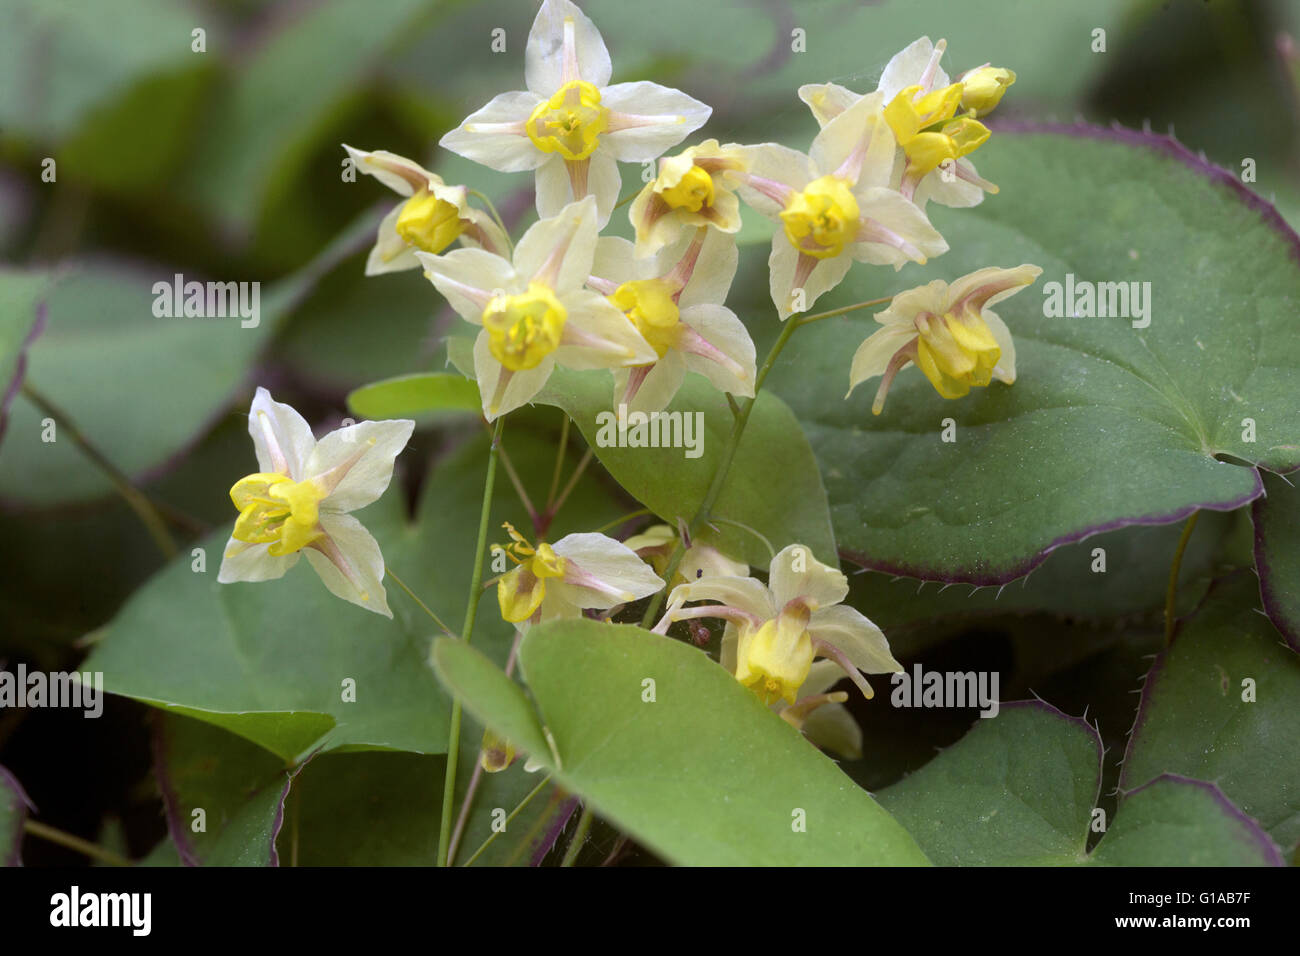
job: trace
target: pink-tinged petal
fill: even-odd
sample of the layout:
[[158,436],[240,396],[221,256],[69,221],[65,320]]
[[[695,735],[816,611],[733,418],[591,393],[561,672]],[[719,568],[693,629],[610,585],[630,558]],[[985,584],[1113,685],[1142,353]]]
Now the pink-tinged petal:
[[306,467],[307,472],[330,492],[321,506],[337,512],[349,512],[363,507],[378,499],[388,487],[393,474],[395,458],[406,447],[414,428],[414,421],[404,419],[362,422],[333,431],[319,442],[309,458]]
[[720,304],[725,302],[738,267],[738,250],[734,238],[730,235],[710,229],[706,233],[690,276],[678,298],[678,307],[683,309],[700,304]]
[[369,253],[365,269],[365,275],[370,276],[411,269],[419,267],[420,263],[415,254],[415,250],[398,235],[395,228],[397,220],[401,213],[403,205],[399,204],[386,215],[378,227],[376,242]]
[[557,215],[564,206],[590,196],[596,200],[597,226],[603,228],[618,200],[621,180],[615,159],[605,151],[598,150],[585,160],[570,163],[556,154],[536,171],[536,205],[540,217],[547,218]]
[[484,416],[489,422],[531,401],[544,386],[555,366],[555,354],[545,356],[536,368],[515,372],[505,369],[491,353],[488,333],[482,330],[476,340],[474,349],[475,375],[480,391]]
[[947,293],[948,303],[953,310],[973,309],[979,311],[995,305],[1033,283],[1042,271],[1040,267],[1030,264],[1023,264],[1014,268],[987,267],[962,277],[951,284]]
[[772,252],[769,257],[769,284],[771,296],[781,321],[787,320],[794,312],[794,306],[800,304],[796,301],[795,290],[803,289],[802,313],[809,311],[819,298],[839,284],[847,274],[853,260],[846,254],[830,258],[820,259],[800,254],[790,242],[784,232],[780,231],[773,238]]
[[536,169],[548,159],[549,155],[538,150],[526,133],[524,124],[540,101],[540,97],[528,92],[517,91],[500,94],[465,120],[460,126],[444,135],[440,141],[441,146],[461,156],[502,172],[518,172]]
[[780,609],[793,600],[800,599],[811,610],[828,607],[844,600],[848,593],[848,579],[839,569],[819,562],[805,545],[792,544],[785,547],[771,560],[769,571],[769,584],[776,607]]
[[893,57],[885,67],[878,88],[887,103],[905,88],[923,83],[928,77],[927,91],[947,86],[950,82],[948,75],[938,66],[935,57],[935,46],[928,37],[921,37]]
[[716,304],[701,304],[682,311],[681,318],[688,333],[681,337],[678,346],[687,368],[704,376],[720,390],[744,397],[753,397],[756,372],[755,347],[746,327],[731,310]]
[[773,618],[779,609],[774,605],[771,593],[758,579],[748,577],[712,576],[686,582],[674,588],[668,599],[668,605],[679,605],[691,601],[705,601],[738,609],[759,622]]
[[615,404],[626,404],[628,412],[640,412],[651,413],[661,411],[669,405],[682,385],[686,369],[680,354],[670,351],[653,364],[626,369],[614,369],[615,389]]
[[603,236],[598,239],[591,269],[591,276],[602,281],[598,287],[589,277],[588,285],[608,296],[621,284],[629,281],[656,277],[658,260],[636,258],[633,244],[622,237]]
[[647,81],[612,85],[602,91],[602,105],[611,110],[608,131],[602,135],[602,149],[606,149],[617,159],[624,162],[645,162],[656,158],[706,123],[712,111],[710,107],[680,91]]
[[1000,357],[993,371],[993,377],[1006,384],[1013,384],[1016,380],[1016,354],[1014,342],[1009,329],[1001,318],[991,310],[985,309],[982,313],[982,317],[998,344],[1001,351]]
[[604,41],[594,23],[571,0],[545,0],[532,25],[525,50],[525,75],[527,88],[539,97],[547,98],[567,82],[579,79],[599,87],[606,86],[612,74],[612,64]]
[[514,263],[516,273],[524,279],[545,284],[562,297],[568,292],[580,289],[591,272],[598,231],[595,199],[589,198],[563,206],[554,216],[540,220],[529,228],[516,247]]
[[337,596],[368,610],[392,618],[382,581],[385,570],[384,562],[378,543],[357,519],[350,515],[321,512],[320,523],[326,534],[303,550],[309,562],[329,590]]
[[597,223],[600,228],[604,228],[618,202],[622,186],[622,180],[616,159],[606,150],[599,149],[589,158],[588,181],[588,194],[595,197],[597,209]]
[[895,295],[886,309],[875,314],[874,319],[883,326],[898,325],[914,333],[916,316],[922,312],[941,314],[946,310],[948,302],[948,285],[944,280],[936,279],[925,285],[904,291]]
[[971,163],[965,159],[958,159],[951,173],[944,167],[937,168],[921,179],[913,194],[912,201],[924,210],[927,203],[932,202],[952,208],[968,208],[980,205],[986,192],[996,193],[998,189],[995,185],[979,177]]
[[855,244],[849,248],[850,255],[859,261],[880,265],[894,265],[896,270],[909,261],[922,263],[947,251],[948,244],[918,207],[892,190],[884,188],[873,188],[864,191],[859,198],[861,223]]
[[491,298],[497,293],[519,291],[520,281],[511,263],[499,256],[481,249],[462,248],[439,256],[417,251],[416,256],[424,267],[426,276],[458,314],[473,324],[481,325],[483,312]]
[[218,576],[218,583],[257,582],[279,579],[298,562],[299,552],[277,556],[269,554],[269,544],[250,544],[231,537],[227,542]]
[[883,632],[872,621],[850,606],[839,604],[814,611],[809,620],[808,631],[814,640],[824,641],[838,648],[857,670],[875,674],[901,671],[902,667],[893,656]]
[[846,398],[861,383],[875,377],[885,375],[895,355],[918,337],[914,326],[909,322],[884,325],[864,340],[856,351],[851,364],[849,389]]
[[820,174],[833,174],[850,183],[859,184],[865,180],[874,185],[887,185],[895,157],[896,143],[892,132],[883,117],[881,95],[874,93],[860,98],[826,125],[813,141],[809,154],[813,166]]
[[305,464],[316,443],[310,426],[297,411],[287,404],[275,402],[265,387],[258,387],[249,412],[249,434],[253,441],[260,471],[287,474],[295,480],[303,480]]
[[759,145],[738,147],[736,151],[746,165],[747,171],[731,171],[723,174],[724,181],[735,186],[741,198],[756,211],[769,218],[775,218],[783,211],[793,192],[803,189],[813,178],[810,159],[804,154],[774,142]]
[[569,312],[559,347],[553,355],[562,366],[578,370],[635,366],[655,361],[659,357],[624,314],[601,294],[588,290],[581,290],[565,296],[564,303]]
[[859,99],[860,95],[840,85],[832,83],[823,84],[807,84],[798,88],[798,96],[810,109],[819,125],[823,127]]
[[561,596],[581,608],[607,608],[651,595],[663,588],[664,583],[642,559],[620,542],[599,533],[579,533],[565,536],[553,545],[556,554],[565,559],[564,575],[549,585],[559,587]]
[[442,179],[408,158],[383,150],[365,151],[343,144],[357,171],[373,177],[402,196],[408,197],[431,183],[442,184]]

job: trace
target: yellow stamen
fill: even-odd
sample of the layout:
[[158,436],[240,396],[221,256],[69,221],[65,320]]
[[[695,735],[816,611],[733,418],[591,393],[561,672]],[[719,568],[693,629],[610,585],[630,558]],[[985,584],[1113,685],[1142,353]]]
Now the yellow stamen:
[[[954,84],[921,96],[919,85],[905,88],[885,107],[884,116],[909,161],[909,176],[922,177],[947,161],[959,158],[972,152],[988,138],[989,130],[971,116],[953,117],[962,97],[963,84]],[[934,129],[940,124],[944,124],[941,129]]]
[[677,344],[680,313],[673,294],[677,289],[665,279],[647,279],[625,282],[609,297],[609,301],[622,311],[661,358]]
[[438,254],[459,237],[467,225],[459,217],[459,210],[456,205],[440,199],[427,189],[422,189],[405,202],[395,224],[395,230],[406,243],[428,253]]
[[845,246],[854,240],[859,224],[859,206],[847,182],[835,176],[827,175],[813,181],[801,191],[793,194],[780,214],[787,237],[800,252],[819,259],[838,256]]
[[296,482],[281,473],[254,473],[243,478],[231,488],[230,497],[240,513],[232,533],[235,540],[251,544],[269,544],[268,552],[276,557],[294,553],[324,535],[318,523],[319,505],[327,493],[312,481]]
[[776,618],[766,621],[760,627],[743,627],[737,647],[736,679],[753,690],[769,705],[780,698],[793,705],[799,689],[808,677],[815,653],[810,636],[807,631],[808,613],[806,608],[784,609]]
[[593,154],[597,148],[600,134],[607,130],[610,110],[601,105],[601,94],[597,87],[584,81],[576,80],[565,84],[548,100],[539,104],[533,111],[525,125],[526,133],[538,149],[547,153],[558,152],[565,160],[574,161],[585,159]]
[[555,553],[551,545],[541,541],[535,548],[507,521],[504,525],[512,539],[512,543],[503,547],[493,546],[503,551],[519,565],[499,579],[497,592],[499,606],[503,619],[512,623],[524,622],[535,613],[545,598],[547,579],[562,578],[566,569],[566,560]]
[[939,316],[928,313],[920,313],[915,321],[918,332],[916,363],[943,398],[958,398],[967,394],[972,386],[984,387],[990,384],[993,370],[1001,356],[1001,349],[988,326],[980,315],[971,309],[958,314],[949,313]]
[[699,166],[693,165],[672,186],[662,186],[656,182],[656,190],[670,208],[698,212],[704,207],[712,205],[714,200],[714,186],[712,176]]
[[514,295],[497,295],[489,302],[482,316],[483,325],[489,334],[489,347],[492,354],[507,370],[520,371],[534,368],[559,346],[568,312],[548,286],[538,282],[531,282],[526,292]]

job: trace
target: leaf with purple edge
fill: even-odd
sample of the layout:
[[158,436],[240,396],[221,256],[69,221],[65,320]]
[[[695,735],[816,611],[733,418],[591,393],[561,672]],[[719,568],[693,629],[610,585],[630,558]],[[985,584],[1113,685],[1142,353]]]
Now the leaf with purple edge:
[[[157,283],[174,289],[176,271],[172,267],[93,263],[77,264],[52,287],[45,272],[16,273],[0,287],[0,305],[8,305],[11,295],[23,302],[22,288],[40,287],[35,299],[46,310],[43,330],[26,351],[26,381],[58,409],[127,476],[136,479],[164,471],[223,412],[238,393],[250,365],[293,308],[323,274],[373,236],[374,220],[368,213],[358,218],[305,267],[253,294],[253,286],[246,287],[249,318],[243,318],[236,304],[227,304],[228,318],[154,315]],[[26,505],[49,506],[111,494],[113,483],[102,470],[88,465],[82,449],[72,440],[42,441],[42,423],[47,414],[21,393],[11,397],[0,459],[0,498]],[[0,331],[0,347],[6,347],[14,335]],[[185,283],[212,278],[181,275]],[[126,387],[134,382],[148,382],[148,388]],[[173,292],[165,294],[170,308],[175,305]],[[31,308],[22,308],[20,316],[32,316]]]
[[1264,474],[1265,494],[1253,503],[1251,513],[1255,530],[1255,559],[1264,611],[1294,650],[1300,651],[1300,488],[1296,487],[1300,471],[1287,476]]
[[171,841],[184,865],[278,866],[275,844],[290,776],[283,762],[267,750],[205,722],[182,717],[158,714],[154,729],[154,767]]
[[[1109,528],[1175,522],[1196,509],[1233,510],[1253,501],[1264,488],[1255,466],[1282,471],[1300,466],[1300,423],[1292,410],[1300,385],[1300,339],[1294,335],[1294,308],[1300,297],[1300,240],[1270,205],[1166,136],[1072,126],[999,133],[980,151],[980,173],[1005,186],[975,209],[928,208],[952,250],[923,268],[908,264],[896,277],[868,269],[855,269],[827,306],[864,300],[991,265],[1039,264],[1045,272],[1036,284],[997,307],[1017,341],[1016,385],[994,384],[955,401],[943,400],[915,370],[899,375],[881,416],[870,414],[874,379],[845,400],[848,356],[876,325],[861,318],[826,320],[801,330],[769,382],[802,421],[822,467],[841,553],[865,567],[920,578],[988,584],[1007,582],[1036,567],[1052,549]],[[1046,291],[1065,297],[1066,276],[1092,283],[1137,283],[1146,304],[1128,317],[1078,317],[1078,296],[1061,317],[1046,317]],[[957,441],[940,441],[941,422],[955,420]]]
[[[939,865],[1280,865],[1281,856],[1267,833],[1210,783],[1182,778],[1163,777],[1148,787],[1125,795],[1095,850],[1085,851],[1096,814],[1095,808],[1101,785],[1102,743],[1094,727],[1039,700],[1004,704],[997,717],[979,721],[967,735],[912,775],[878,793],[877,798],[912,834]],[[1178,837],[1171,840],[1169,828],[1177,828]]]
[[1120,789],[1130,792],[1166,772],[1215,782],[1226,796],[1251,817],[1285,849],[1300,845],[1300,745],[1295,732],[1295,716],[1300,697],[1300,655],[1288,647],[1258,608],[1255,579],[1245,571],[1219,582],[1199,610],[1181,623],[1172,645],[1157,658],[1147,676],[1120,777]]
[[24,833],[24,825],[30,812],[35,809],[18,780],[4,767],[0,765],[0,866],[22,866],[21,849]]
[[1114,866],[1281,866],[1285,863],[1275,844],[1258,824],[1233,804],[1214,783],[1167,774],[1126,795],[1111,827],[1089,859],[1092,864]]

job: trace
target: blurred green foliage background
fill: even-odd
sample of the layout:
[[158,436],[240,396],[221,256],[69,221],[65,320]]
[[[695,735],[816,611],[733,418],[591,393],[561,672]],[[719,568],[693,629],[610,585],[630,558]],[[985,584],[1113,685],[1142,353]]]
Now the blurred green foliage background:
[[[374,180],[344,181],[341,143],[401,153],[492,196],[515,233],[532,220],[531,177],[498,174],[436,149],[438,137],[499,91],[522,88],[524,41],[537,5],[525,0],[319,0],[275,3],[252,0],[0,0],[0,355],[32,334],[37,302],[48,298],[48,321],[27,352],[27,380],[100,454],[157,502],[182,544],[232,518],[227,491],[249,462],[243,413],[254,386],[262,383],[318,424],[340,420],[348,391],[376,378],[444,367],[441,341],[454,319],[431,288],[412,273],[365,279],[361,267],[379,217],[394,201]],[[1289,214],[1300,209],[1300,6],[1295,0],[879,0],[750,0],[626,2],[591,0],[583,5],[607,38],[618,81],[652,79],[684,90],[715,108],[701,136],[806,146],[817,126],[794,94],[800,83],[830,81],[870,90],[887,58],[919,35],[947,36],[953,72],[991,61],[1019,74],[995,120],[1085,121],[1174,131],[1179,140],[1235,173],[1254,159],[1257,191]],[[21,394],[13,399],[0,440],[0,662],[68,669],[128,597],[165,559],[107,476],[75,442],[39,443],[41,409]],[[131,853],[144,854],[160,835],[142,707],[115,699],[101,722],[54,712],[0,712],[0,760],[23,780],[46,820],[91,838],[111,824]],[[154,319],[144,289],[179,272],[189,279],[264,282],[260,328]],[[473,422],[421,432],[407,460],[407,499],[413,499],[425,466],[474,433]],[[1013,655],[1023,634],[995,623],[962,634],[995,655]],[[955,738],[966,725],[926,714],[933,726],[908,744],[918,753]],[[1068,698],[1071,666],[1104,670],[1132,657],[1091,659],[1082,653],[1047,676]],[[733,307],[766,300],[765,282],[733,291]],[[56,847],[28,850],[29,862],[77,862]],[[766,227],[748,223],[742,241],[762,244]],[[960,641],[944,645],[956,666],[969,657]],[[625,166],[625,194],[640,184],[639,169]],[[795,28],[806,32],[806,53],[790,51]],[[506,52],[489,48],[495,28],[505,29]],[[900,716],[884,708],[874,714],[884,730]],[[55,161],[56,181],[41,179],[46,159]],[[1098,28],[1105,30],[1106,52],[1092,51]],[[626,220],[616,213],[612,231],[628,234]],[[193,50],[195,29],[203,30],[204,53]],[[885,752],[883,776],[898,773]]]

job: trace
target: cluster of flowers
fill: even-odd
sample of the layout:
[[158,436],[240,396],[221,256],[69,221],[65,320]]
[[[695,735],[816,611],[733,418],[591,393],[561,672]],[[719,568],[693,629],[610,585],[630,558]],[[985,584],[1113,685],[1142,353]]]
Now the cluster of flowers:
[[[614,370],[614,401],[650,413],[670,403],[689,369],[741,398],[755,396],[755,347],[743,322],[724,305],[737,267],[741,201],[778,224],[769,258],[770,294],[782,322],[802,312],[843,280],[854,261],[898,267],[947,252],[948,245],[925,214],[927,203],[972,207],[998,188],[980,177],[968,157],[991,135],[982,122],[1016,77],[987,63],[951,80],[940,65],[946,44],[921,38],[889,60],[876,90],[862,95],[831,83],[798,90],[822,128],[806,154],[775,143],[722,145],[712,138],[660,159],[708,120],[711,108],[679,91],[648,82],[611,84],[610,54],[594,24],[569,0],[545,0],[529,34],[525,56],[526,90],[500,94],[441,139],[441,146],[501,172],[534,171],[538,220],[514,246],[500,221],[469,204],[470,192],[393,153],[346,148],[355,166],[406,198],[383,219],[365,271],[374,274],[419,267],[462,318],[479,327],[473,359],[485,417],[491,421],[533,400],[556,367]],[[710,617],[725,621],[722,664],[793,723],[843,753],[855,752],[857,729],[828,687],[846,674],[871,696],[862,674],[900,670],[879,627],[842,602],[849,591],[844,575],[792,544],[773,558],[765,585],[746,566],[697,543],[685,555],[657,632],[674,621]],[[378,544],[348,513],[382,495],[413,422],[369,422],[342,429],[316,443],[303,418],[259,388],[249,418],[260,469],[230,491],[239,515],[221,570],[221,582],[278,578],[304,553],[333,593],[388,616]],[[945,399],[1016,376],[1010,331],[989,307],[1032,282],[1042,270],[1025,265],[979,270],[950,284],[938,280],[895,296],[851,361],[849,389],[880,376],[873,412],[879,414],[894,376],[914,363]],[[622,543],[597,533],[532,544],[509,526],[510,543],[495,547],[516,565],[497,582],[501,615],[518,628],[593,611],[609,617],[626,603],[658,593],[674,531],[662,525]],[[628,207],[636,242],[599,235],[616,207],[621,181],[617,164],[656,161],[657,173]]]

